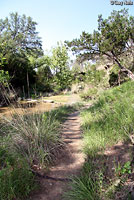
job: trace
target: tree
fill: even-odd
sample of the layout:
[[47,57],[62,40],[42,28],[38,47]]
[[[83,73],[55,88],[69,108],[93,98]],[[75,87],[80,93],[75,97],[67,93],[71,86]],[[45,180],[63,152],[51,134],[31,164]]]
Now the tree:
[[0,43],[1,43],[6,47],[4,48],[3,49],[3,54],[7,54],[9,52],[14,54],[15,53],[33,54],[38,56],[43,54],[42,50],[42,46],[41,39],[38,35],[38,32],[36,32],[36,27],[37,23],[33,21],[31,17],[27,17],[24,15],[20,16],[17,12],[15,13],[11,13],[9,18],[1,19],[0,22]]
[[40,58],[39,57],[36,61],[35,59],[35,64],[33,65],[35,65],[37,69],[36,80],[37,85],[37,89],[41,91],[45,91],[49,92],[52,91],[52,80],[53,76],[50,68],[51,64],[51,58],[48,56],[44,56]]
[[9,80],[9,76],[8,71],[5,71],[1,69],[3,67],[7,64],[6,58],[5,58],[0,54],[0,87],[2,85],[6,85]]
[[3,67],[7,64],[6,58],[4,58],[0,53],[0,105],[8,104],[7,103],[7,99],[5,95],[5,87],[8,86],[8,82],[10,77],[9,76],[8,72],[1,69]]
[[82,34],[79,39],[74,39],[74,40],[70,42],[66,41],[66,44],[77,54],[77,58],[81,60],[81,61],[88,60],[95,60],[99,58],[100,58],[100,56],[106,57],[111,60],[115,62],[117,64],[121,71],[125,71],[129,77],[130,78],[134,80],[134,74],[126,67],[122,64],[124,59],[126,55],[131,54],[131,56],[133,56],[134,44],[134,17],[129,17],[128,12],[126,9],[119,11],[113,11],[110,16],[106,19],[103,19],[101,14],[98,18],[98,30],[93,32],[93,34],[85,33],[87,32],[82,32]]
[[57,88],[57,90],[63,90],[69,87],[72,79],[71,77],[71,73],[68,65],[68,61],[69,57],[68,56],[66,47],[63,45],[59,45],[59,43],[57,47],[53,49],[52,54],[52,63],[51,67],[54,73],[54,78],[55,88]]
[[36,73],[29,60],[29,55],[31,55],[37,58],[39,56],[43,55],[42,45],[40,37],[38,36],[38,32],[36,32],[36,27],[37,23],[33,21],[31,17],[27,17],[24,15],[21,16],[16,13],[11,13],[9,18],[3,19],[0,20],[0,52],[6,59],[8,63],[3,69],[4,70],[8,71],[11,78],[11,82],[14,87],[21,87],[24,85],[26,89],[27,87],[27,76],[29,79],[29,81],[32,85],[35,81],[35,77]]

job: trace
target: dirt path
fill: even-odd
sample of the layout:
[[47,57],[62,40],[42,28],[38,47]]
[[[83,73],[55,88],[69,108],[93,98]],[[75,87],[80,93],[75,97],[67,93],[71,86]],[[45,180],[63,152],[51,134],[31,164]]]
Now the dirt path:
[[[65,190],[66,191],[67,190],[67,186],[69,181],[65,180],[65,179],[73,176],[78,174],[80,171],[84,162],[84,155],[81,151],[82,147],[81,133],[80,128],[80,121],[79,112],[75,112],[75,113],[69,115],[69,116],[66,121],[63,125],[63,139],[66,144],[66,149],[64,153],[65,154],[62,154],[58,160],[58,164],[50,169],[48,176],[51,177],[55,178],[55,180],[47,179],[41,179],[41,187],[40,191],[31,198],[33,200],[62,200],[63,198],[62,196]],[[64,180],[61,181],[57,180],[60,178]]]

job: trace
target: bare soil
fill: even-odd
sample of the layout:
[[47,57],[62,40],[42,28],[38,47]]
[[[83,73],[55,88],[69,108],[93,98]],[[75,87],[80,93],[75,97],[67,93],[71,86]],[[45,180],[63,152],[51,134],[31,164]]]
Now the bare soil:
[[39,180],[41,184],[40,190],[35,193],[31,196],[31,200],[63,200],[63,193],[68,189],[68,185],[69,181],[68,178],[79,174],[85,160],[84,155],[81,150],[82,150],[82,143],[80,127],[80,121],[79,112],[75,112],[75,113],[69,115],[67,119],[63,125],[63,132],[62,134],[64,143],[65,143],[66,148],[64,152],[62,152],[60,156],[58,156],[57,164],[51,167],[49,172],[47,175],[53,179],[49,179],[41,178]]

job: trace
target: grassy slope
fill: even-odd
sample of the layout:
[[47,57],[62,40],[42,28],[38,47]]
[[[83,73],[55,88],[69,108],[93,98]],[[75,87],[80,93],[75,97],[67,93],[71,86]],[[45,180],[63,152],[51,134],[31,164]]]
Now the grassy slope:
[[95,153],[109,145],[115,144],[116,142],[120,140],[124,140],[128,139],[128,136],[133,133],[134,125],[134,83],[132,82],[127,82],[122,85],[108,90],[103,93],[98,100],[93,106],[86,110],[82,112],[83,125],[82,126],[84,133],[84,137],[85,145],[84,149],[87,155],[89,154],[90,155]]
[[[127,82],[118,87],[112,88],[104,92],[99,98],[90,108],[86,109],[81,113],[82,121],[82,125],[84,145],[84,151],[88,157],[80,177],[75,178],[71,185],[72,189],[66,194],[67,199],[78,200],[82,200],[89,199],[87,200],[108,199],[118,199],[114,196],[116,196],[117,190],[120,191],[127,178],[128,174],[132,173],[130,162],[125,163],[122,167],[119,162],[117,167],[116,165],[113,174],[115,175],[111,181],[109,175],[113,169],[111,169],[106,175],[106,168],[108,164],[107,156],[102,155],[105,149],[115,144],[119,141],[126,141],[130,142],[129,137],[133,134],[134,126],[134,82]],[[112,162],[114,162],[114,156],[113,158]],[[125,199],[130,199],[126,197],[125,195]]]

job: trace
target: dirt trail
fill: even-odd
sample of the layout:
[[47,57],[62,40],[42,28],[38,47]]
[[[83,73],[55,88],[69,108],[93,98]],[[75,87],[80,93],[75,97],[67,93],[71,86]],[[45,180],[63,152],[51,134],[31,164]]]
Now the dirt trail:
[[[58,164],[55,166],[51,167],[49,174],[46,174],[50,177],[56,178],[54,179],[56,180],[45,179],[41,179],[41,187],[40,191],[31,198],[33,200],[62,200],[63,198],[62,196],[65,190],[66,191],[67,190],[67,186],[69,181],[65,180],[65,179],[73,176],[78,174],[80,171],[84,162],[84,154],[81,152],[82,148],[82,144],[80,126],[80,121],[79,112],[75,112],[75,113],[69,115],[66,121],[63,125],[63,139],[66,144],[66,149],[64,153],[65,154],[62,154],[58,160]],[[60,181],[57,179],[60,178],[64,180]]]

